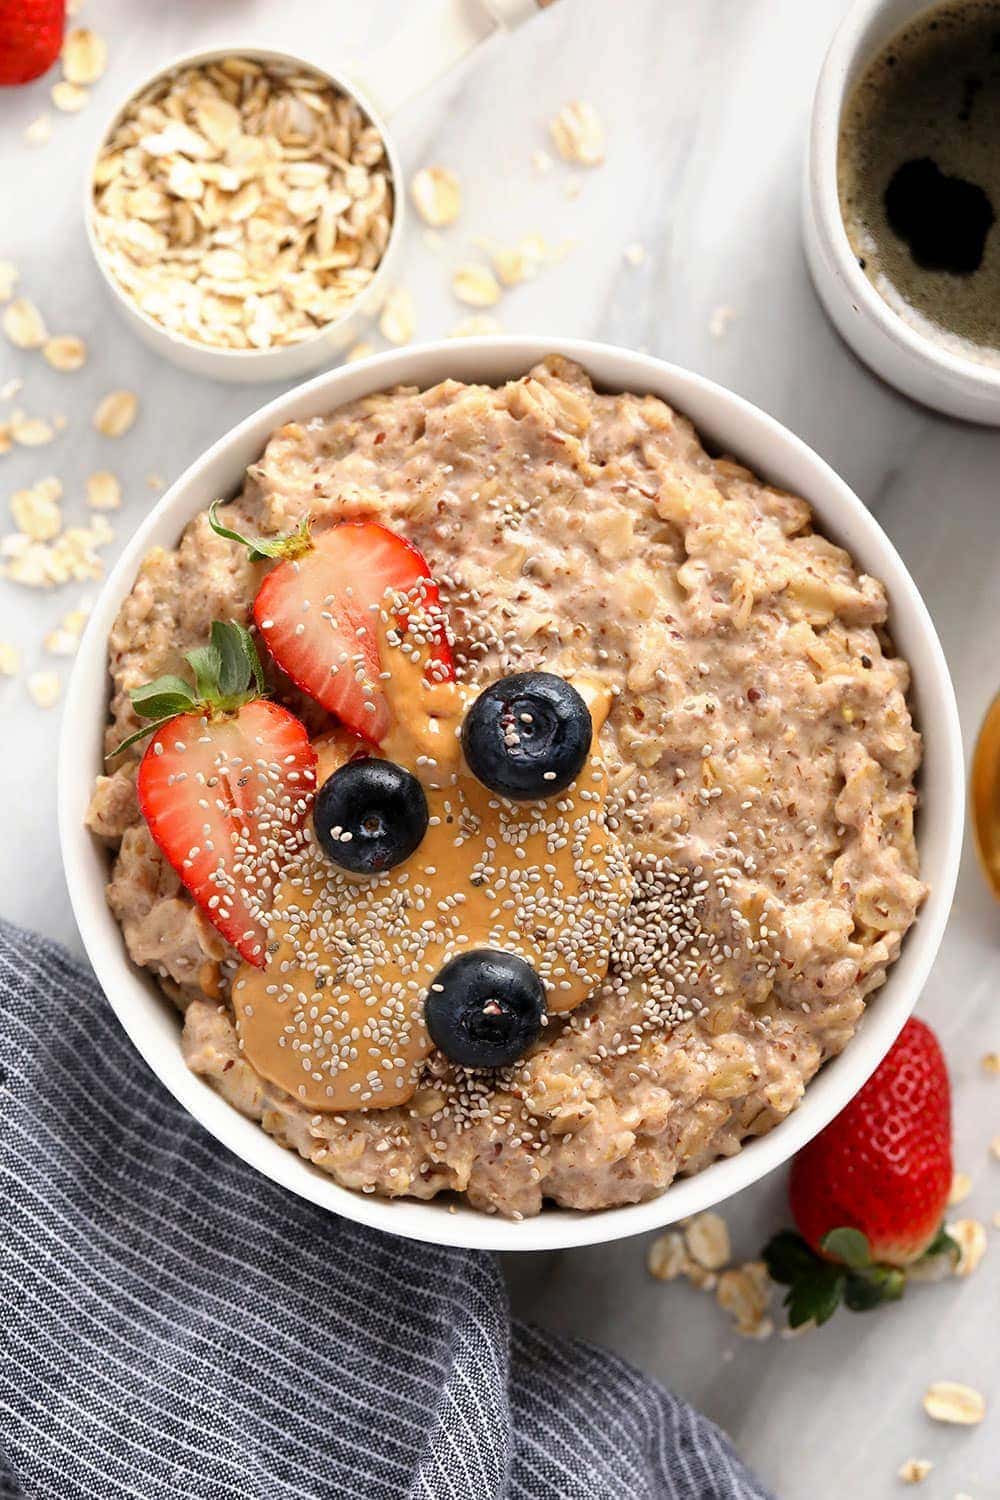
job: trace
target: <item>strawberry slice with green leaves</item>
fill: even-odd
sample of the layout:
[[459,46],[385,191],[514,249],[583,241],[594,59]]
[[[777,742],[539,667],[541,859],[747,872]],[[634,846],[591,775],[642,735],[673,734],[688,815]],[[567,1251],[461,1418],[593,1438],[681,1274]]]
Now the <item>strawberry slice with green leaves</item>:
[[266,964],[267,920],[275,882],[304,843],[303,826],[316,792],[316,756],[304,726],[286,709],[261,697],[263,678],[253,638],[241,624],[214,622],[209,645],[186,654],[195,676],[194,688],[179,676],[165,676],[130,694],[137,715],[154,721],[120,745],[115,754],[152,732],[137,774],[138,802],[154,840],[207,918],[248,963],[262,969]]
[[428,675],[439,681],[454,678],[454,668],[438,589],[422,554],[404,538],[372,521],[342,521],[313,534],[308,518],[293,533],[273,538],[247,538],[221,524],[215,504],[208,513],[215,533],[246,546],[253,562],[276,558],[279,564],[264,578],[252,608],[257,627],[274,661],[299,688],[356,733],[378,745],[390,728],[390,712],[380,681],[384,667],[378,647],[379,612],[388,611],[400,633],[429,648]]

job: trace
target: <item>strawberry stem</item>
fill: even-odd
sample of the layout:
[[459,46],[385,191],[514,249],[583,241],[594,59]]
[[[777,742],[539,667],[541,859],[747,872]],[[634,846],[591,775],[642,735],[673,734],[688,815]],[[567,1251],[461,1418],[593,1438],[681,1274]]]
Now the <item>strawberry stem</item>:
[[130,692],[133,709],[138,717],[151,721],[128,737],[105,757],[109,761],[181,714],[200,713],[215,718],[237,712],[241,707],[263,695],[265,686],[262,669],[254,640],[247,628],[236,621],[212,623],[209,643],[184,654],[195,675],[194,687],[181,677],[169,673]]
[[250,561],[257,562],[272,559],[292,560],[304,555],[312,549],[310,517],[306,515],[294,531],[271,538],[249,537],[225,526],[218,518],[217,512],[220,501],[216,500],[208,510],[209,522],[214,532],[221,537],[238,543],[247,548]]

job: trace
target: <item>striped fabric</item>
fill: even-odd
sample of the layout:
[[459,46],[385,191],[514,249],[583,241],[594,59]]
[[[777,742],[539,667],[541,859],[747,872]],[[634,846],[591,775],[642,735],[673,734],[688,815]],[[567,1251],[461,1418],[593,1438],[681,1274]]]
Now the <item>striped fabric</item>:
[[414,1245],[337,1219],[272,1185],[218,1146],[168,1095],[137,1058],[90,975],[53,945],[0,924],[0,1164],[3,1176],[3,1227],[0,1233],[0,1496],[37,1500],[485,1500],[597,1500],[763,1496],[720,1432],[611,1354],[511,1323],[499,1267],[490,1255]]

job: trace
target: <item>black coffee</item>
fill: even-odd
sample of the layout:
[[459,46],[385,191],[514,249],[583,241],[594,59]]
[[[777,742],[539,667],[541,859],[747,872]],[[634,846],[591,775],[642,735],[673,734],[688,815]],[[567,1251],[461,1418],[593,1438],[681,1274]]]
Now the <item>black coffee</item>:
[[857,260],[881,295],[907,322],[938,341],[987,363],[1000,363],[1000,193],[1000,0],[949,0],[928,10],[895,36],[867,70],[846,103],[841,124],[838,171],[841,211]]

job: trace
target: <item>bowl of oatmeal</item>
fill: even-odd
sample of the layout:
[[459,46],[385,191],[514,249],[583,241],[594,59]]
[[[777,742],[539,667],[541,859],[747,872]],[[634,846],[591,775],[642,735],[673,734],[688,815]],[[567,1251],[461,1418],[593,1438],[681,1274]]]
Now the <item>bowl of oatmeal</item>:
[[[451,1244],[528,1250],[595,1242],[652,1229],[713,1205],[776,1167],[826,1124],[871,1074],[916,1002],[942,936],[955,882],[963,822],[962,754],[953,691],[934,628],[911,577],[873,517],[821,459],[773,420],[715,384],[649,357],[581,341],[494,338],[406,349],[324,375],[271,403],[223,438],[173,486],[130,542],[93,613],[70,687],[60,771],[60,823],[67,877],[84,944],[120,1020],[159,1079],[220,1140],[271,1178],[335,1212],[403,1235]],[[347,877],[324,856],[310,822],[268,889],[260,952],[235,951],[159,849],[135,795],[139,745],[105,765],[103,756],[138,726],[129,694],[152,677],[186,671],[182,652],[204,645],[214,620],[255,627],[274,709],[300,719],[324,790],[351,756],[338,739],[360,697],[369,692],[376,754],[424,783],[430,816],[414,853],[388,874]],[[417,595],[382,612],[372,682],[355,673],[337,701],[289,656],[304,631],[278,627],[326,544],[374,526],[426,565],[418,593],[436,612],[422,639],[434,671],[407,637]],[[473,765],[472,710],[521,673],[543,674],[580,692],[592,730],[571,784],[525,803],[484,792]],[[424,1025],[451,961],[488,948],[508,949],[541,979],[545,1010],[502,1066],[470,1066],[446,1030]],[[309,513],[316,546],[303,560],[254,559],[236,537],[292,534]],[[446,629],[448,663],[433,644]]]

